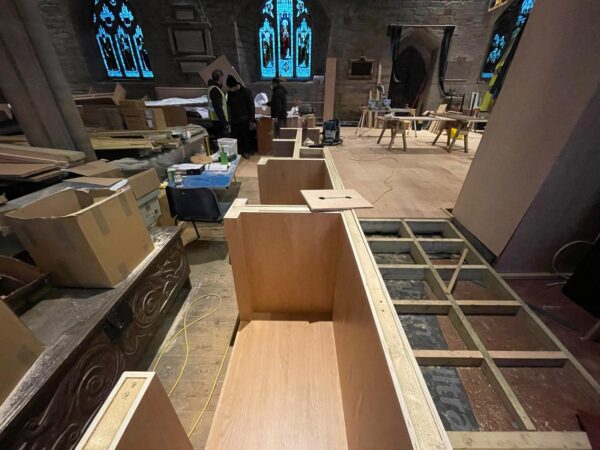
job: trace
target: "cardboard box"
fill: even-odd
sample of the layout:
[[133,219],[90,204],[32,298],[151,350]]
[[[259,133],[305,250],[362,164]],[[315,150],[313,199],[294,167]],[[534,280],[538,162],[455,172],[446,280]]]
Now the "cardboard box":
[[3,362],[0,365],[0,405],[1,405],[41,353],[43,349],[40,343],[3,301],[0,301],[0,360]]
[[84,177],[116,178],[123,178],[123,173],[119,167],[109,162],[98,160],[78,166],[69,168],[63,171]]
[[7,221],[41,270],[51,274],[52,281],[59,286],[109,288],[115,286],[129,275],[154,248],[131,189],[116,193],[104,190],[86,191],[69,189],[27,205],[6,215]]
[[145,109],[144,112],[147,125],[149,129],[158,130],[163,130],[167,128],[167,124],[163,110],[159,108],[152,108],[150,109]]
[[133,192],[136,199],[139,200],[154,191],[160,189],[160,179],[159,179],[155,169],[149,169],[132,176],[128,177],[129,184]]
[[152,192],[138,200],[139,209],[142,216],[145,224],[148,229],[156,225],[161,215],[161,212],[159,198],[159,190],[155,190],[157,191]]
[[187,114],[186,110],[184,106],[162,106],[159,108],[151,108],[154,109],[162,109],[166,122],[167,127],[171,127],[184,126],[188,125],[188,121]]

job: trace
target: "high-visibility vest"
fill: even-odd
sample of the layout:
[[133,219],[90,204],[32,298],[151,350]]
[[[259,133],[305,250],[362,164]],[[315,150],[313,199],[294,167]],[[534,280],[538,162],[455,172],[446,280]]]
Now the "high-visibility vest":
[[211,91],[216,88],[221,93],[222,103],[222,107],[226,121],[229,122],[229,117],[227,103],[227,99],[225,95],[218,86],[213,85],[208,88],[208,101],[209,119],[213,121],[218,121],[220,117],[218,117],[211,98]]

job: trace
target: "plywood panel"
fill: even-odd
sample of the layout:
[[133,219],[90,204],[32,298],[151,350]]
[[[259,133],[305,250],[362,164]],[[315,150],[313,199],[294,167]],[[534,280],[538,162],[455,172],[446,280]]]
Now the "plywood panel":
[[[558,0],[548,0],[537,4],[532,13],[482,141],[453,212],[457,219],[495,254],[500,255],[513,235],[562,153],[571,147],[567,144],[578,122],[582,120],[585,109],[598,88],[600,69],[600,59],[595,56],[600,43],[600,36],[597,31],[597,18],[600,14],[600,3],[594,0],[581,0],[575,9],[571,3]],[[551,216],[571,208],[572,199],[562,205],[551,202],[545,212]],[[541,230],[548,226],[546,222],[538,216],[531,219]],[[588,133],[598,135],[597,127],[592,127]],[[569,89],[565,88],[564,80],[569,80]],[[568,189],[568,184],[563,183],[560,189]],[[555,29],[560,29],[562,33],[550,33]],[[579,155],[579,147],[573,149]],[[534,232],[534,239],[540,239]],[[573,216],[570,221],[577,222]]]
[[304,205],[305,202],[300,190],[324,189],[328,188],[326,177],[326,164],[324,160],[299,159],[264,159],[257,165],[261,205]]
[[389,367],[362,277],[348,235],[344,233],[340,241],[333,318],[340,380],[347,434],[348,447],[352,449],[379,449],[377,450],[412,448],[412,441],[390,373]]
[[330,313],[332,309],[338,241],[342,216],[333,214],[287,213],[241,213],[237,219],[229,217],[225,218],[225,224],[236,288],[241,320],[251,320],[251,313]]
[[207,444],[206,449],[252,449],[269,450],[292,449],[343,449],[347,447],[332,322],[274,321],[252,321],[239,331]]
[[6,398],[42,352],[42,347],[38,341],[19,319],[2,300],[0,303],[0,406]]
[[156,374],[151,372],[125,372],[88,428],[77,447],[78,450],[134,450],[138,449],[159,450],[168,448],[175,450],[194,450]]
[[312,212],[316,212],[337,211],[355,209],[368,209],[374,207],[359,194],[354,190],[338,190],[330,189],[324,190],[302,190],[301,193]]

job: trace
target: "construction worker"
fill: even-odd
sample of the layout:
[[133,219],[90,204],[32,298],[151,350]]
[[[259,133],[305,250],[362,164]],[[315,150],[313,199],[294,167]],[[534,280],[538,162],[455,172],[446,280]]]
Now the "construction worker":
[[224,73],[220,70],[214,70],[208,84],[208,100],[209,118],[213,123],[213,134],[218,138],[226,136],[229,132],[229,115],[227,105],[227,98],[222,90]]

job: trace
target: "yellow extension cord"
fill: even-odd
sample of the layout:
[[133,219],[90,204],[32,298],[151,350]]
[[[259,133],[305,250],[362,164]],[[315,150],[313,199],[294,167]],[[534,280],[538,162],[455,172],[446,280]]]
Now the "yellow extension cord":
[[[215,314],[222,307],[222,298],[217,294],[208,294],[197,298],[189,304],[184,314],[183,328],[176,333],[168,342],[160,353],[158,358],[153,366],[152,371],[155,371],[159,363],[168,350],[169,347],[183,332],[185,341],[185,355],[184,362],[178,374],[176,381],[168,393],[168,397],[170,397],[180,382],[189,360],[189,342],[187,334],[187,329],[197,323]],[[217,307],[207,314],[196,319],[188,324],[187,319],[188,314],[194,304],[203,299],[212,297],[216,298],[220,301]],[[229,344],[221,360],[220,366],[214,379],[207,399],[202,410],[191,429],[187,434],[189,438],[193,434],[203,417],[212,399],[221,373],[229,351]]]

